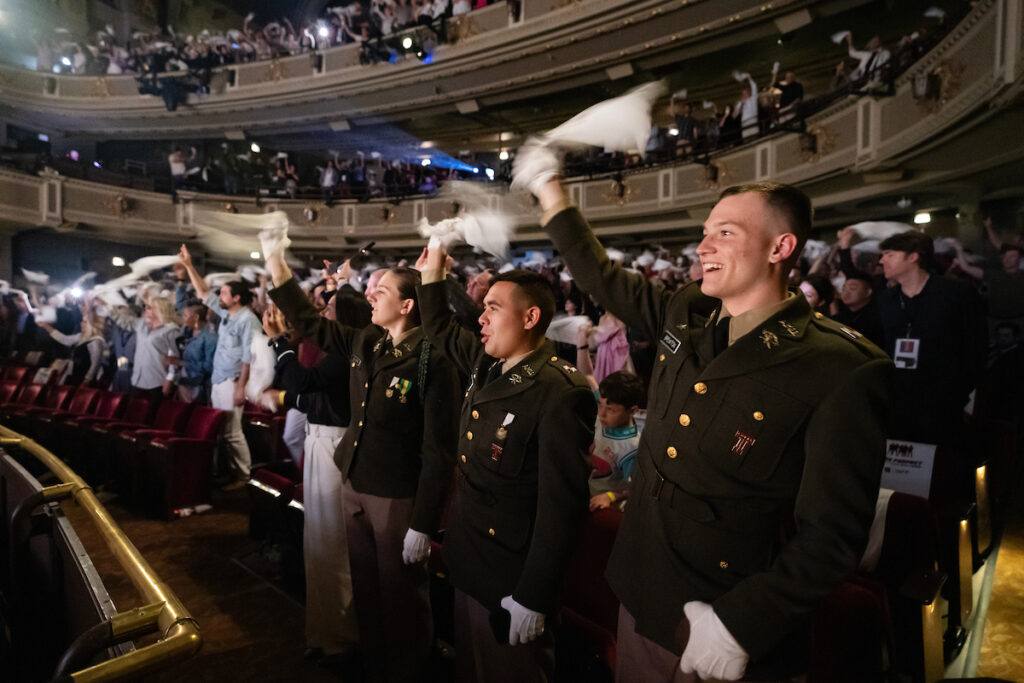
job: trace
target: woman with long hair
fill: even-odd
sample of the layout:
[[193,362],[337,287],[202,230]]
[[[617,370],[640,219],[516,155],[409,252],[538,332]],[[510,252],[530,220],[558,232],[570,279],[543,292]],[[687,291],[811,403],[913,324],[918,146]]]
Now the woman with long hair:
[[105,357],[108,353],[108,345],[103,335],[104,321],[93,311],[86,310],[81,322],[80,334],[65,335],[48,323],[39,323],[40,327],[46,330],[52,339],[64,346],[71,348],[71,362],[67,368],[63,383],[73,385],[86,385],[100,381]]

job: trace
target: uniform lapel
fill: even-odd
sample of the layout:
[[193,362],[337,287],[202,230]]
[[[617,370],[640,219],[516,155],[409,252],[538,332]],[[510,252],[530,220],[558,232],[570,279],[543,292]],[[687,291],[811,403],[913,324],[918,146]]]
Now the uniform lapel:
[[508,371],[479,389],[474,395],[474,404],[507,398],[522,392],[533,385],[542,367],[554,354],[553,346],[547,342]]
[[[746,374],[771,366],[792,361],[810,350],[802,340],[810,320],[811,310],[803,296],[791,297],[790,303],[734,343],[711,360],[701,375],[701,379],[716,379]],[[707,327],[703,348],[710,349],[711,328]]]
[[378,358],[375,363],[375,372],[382,372],[407,360],[409,356],[417,352],[416,350],[420,342],[424,338],[422,328],[416,328],[401,342],[395,346],[393,350],[386,355]]

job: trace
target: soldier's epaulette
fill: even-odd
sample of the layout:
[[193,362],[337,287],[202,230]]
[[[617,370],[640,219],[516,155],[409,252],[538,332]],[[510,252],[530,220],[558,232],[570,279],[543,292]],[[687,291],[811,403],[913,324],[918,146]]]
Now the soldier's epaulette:
[[558,369],[560,373],[574,385],[583,386],[588,386],[586,378],[574,365],[557,356],[551,356],[548,360],[548,364]]
[[884,355],[878,347],[861,333],[855,329],[840,323],[820,313],[814,313],[811,317],[811,321],[817,328],[840,337],[853,344],[866,355],[873,356]]

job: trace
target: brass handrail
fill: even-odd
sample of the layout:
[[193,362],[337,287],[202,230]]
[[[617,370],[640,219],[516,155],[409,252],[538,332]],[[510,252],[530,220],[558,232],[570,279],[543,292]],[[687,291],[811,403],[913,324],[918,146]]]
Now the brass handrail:
[[91,518],[110,550],[145,602],[143,606],[117,614],[112,619],[121,631],[137,628],[144,622],[154,622],[162,636],[154,643],[73,673],[71,677],[75,682],[118,681],[154,672],[193,656],[202,646],[202,638],[197,623],[170,588],[160,579],[92,492],[91,487],[54,454],[31,439],[0,425],[0,445],[15,445],[36,458],[64,484],[72,486],[74,499]]

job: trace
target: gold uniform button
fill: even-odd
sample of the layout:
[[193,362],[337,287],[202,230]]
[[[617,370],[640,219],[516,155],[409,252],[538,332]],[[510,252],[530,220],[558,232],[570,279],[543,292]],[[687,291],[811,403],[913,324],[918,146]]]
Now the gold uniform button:
[[461,456],[460,454],[460,458],[463,463],[467,463],[468,459],[467,458],[463,453]]
[[360,405],[362,406],[360,407],[365,407],[366,403],[365,401],[362,401]]
[[356,367],[356,362],[354,361],[351,362],[351,367],[354,368]]
[[679,416],[679,424],[684,427],[688,427],[691,423],[691,419],[690,416],[684,413]]
[[660,354],[659,357],[659,361],[661,362],[665,362],[666,358],[666,355],[664,354]]
[[551,362],[556,362],[559,360],[558,357],[559,356],[553,356],[550,358]]
[[726,570],[729,568],[729,564],[727,561],[723,560],[721,561],[720,561],[719,565],[721,569]]
[[766,418],[765,417],[764,413],[760,411],[755,411],[753,414],[753,418],[757,421],[762,421]]
[[669,446],[666,451],[667,455],[670,459],[677,459],[678,453],[675,447]]
[[368,388],[369,386],[368,382],[364,382],[364,388]]
[[815,312],[814,315],[816,319],[823,319],[824,317],[824,315],[823,314],[819,312]]
[[496,534],[496,530],[493,528],[489,528],[488,531],[489,536],[494,537]]
[[471,411],[471,415],[474,420],[479,419],[480,415],[478,411],[476,410]]
[[359,428],[360,427],[363,427],[364,423],[361,419],[358,423]]
[[354,441],[353,446],[354,448],[358,446],[358,441]]
[[472,431],[468,431],[467,430],[466,435],[467,440],[471,440],[473,439],[473,435]]
[[706,384],[702,382],[699,382],[694,385],[693,389],[697,394],[702,395],[707,394],[708,388]]

